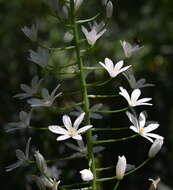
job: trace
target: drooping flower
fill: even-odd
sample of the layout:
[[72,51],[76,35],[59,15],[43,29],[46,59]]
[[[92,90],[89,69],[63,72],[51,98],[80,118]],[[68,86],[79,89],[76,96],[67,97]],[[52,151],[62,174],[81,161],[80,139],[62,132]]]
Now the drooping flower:
[[35,154],[34,155],[36,159],[36,162],[37,166],[41,173],[46,175],[48,170],[46,162],[43,156],[39,151],[35,151]]
[[21,111],[19,114],[19,119],[21,119],[17,122],[12,122],[7,124],[7,125],[8,129],[7,127],[6,132],[11,132],[17,130],[24,129],[24,128],[29,126],[30,124],[31,117],[32,111],[32,110],[28,113],[24,111]]
[[37,41],[38,26],[37,24],[32,24],[31,28],[30,28],[26,26],[25,26],[21,29],[24,34],[31,40],[33,41]]
[[43,80],[44,79],[41,79],[39,80],[38,76],[35,76],[31,81],[30,86],[29,86],[25,84],[21,84],[20,87],[24,92],[22,93],[16,94],[14,97],[16,98],[23,99],[31,97],[38,92],[39,87],[41,83]]
[[93,180],[93,174],[90,169],[84,169],[80,171],[81,177],[83,181],[89,181]]
[[125,156],[120,156],[119,155],[118,160],[116,167],[116,176],[118,180],[122,180],[124,176],[126,169],[126,167],[127,165]]
[[27,165],[29,162],[29,150],[31,138],[29,138],[26,145],[25,152],[25,154],[22,150],[18,149],[16,151],[16,156],[18,159],[18,161],[17,162],[6,167],[6,171],[8,172],[13,170],[14,169],[23,165]]
[[137,117],[131,113],[127,111],[126,113],[129,119],[133,125],[130,126],[130,130],[131,128],[132,130],[148,140],[153,143],[153,139],[151,138],[158,139],[162,139],[163,141],[163,137],[159,135],[153,133],[149,133],[152,131],[158,128],[159,126],[159,124],[157,123],[152,123],[146,124],[146,119],[145,112],[141,112],[139,116],[139,118],[135,118]]
[[160,181],[160,177],[155,178],[157,179],[151,179],[151,178],[147,180],[151,181],[151,184],[149,190],[156,190]]
[[62,94],[61,92],[55,95],[56,92],[60,86],[61,85],[57,85],[57,86],[51,93],[50,95],[48,91],[46,88],[43,88],[41,92],[42,99],[36,98],[32,98],[27,101],[31,106],[32,107],[49,107],[53,104],[54,100]]
[[111,59],[107,58],[105,58],[105,63],[99,62],[99,64],[103,66],[107,71],[112,78],[116,77],[116,76],[129,68],[130,66],[123,67],[124,62],[122,61],[124,60],[122,60],[118,62],[114,65]]
[[79,129],[78,128],[82,121],[83,121],[85,113],[83,113],[79,115],[75,121],[73,125],[72,124],[70,117],[68,115],[64,115],[62,119],[63,121],[63,123],[66,129],[63,128],[57,125],[53,125],[49,126],[48,127],[50,131],[56,134],[60,134],[62,135],[57,138],[57,141],[60,141],[65,140],[69,138],[72,138],[76,140],[82,140],[81,132],[82,133],[86,131],[92,127],[92,125],[87,125]]
[[133,54],[134,53],[143,47],[139,47],[139,45],[131,45],[129,42],[123,41],[120,40],[120,43],[123,48],[125,55],[127,58],[131,57]]
[[90,31],[88,31],[84,26],[80,27],[82,28],[82,32],[83,32],[86,38],[89,45],[93,46],[96,42],[106,31],[106,29],[103,29],[105,24],[102,22],[99,24],[97,24],[96,20],[93,24],[92,26],[90,22],[89,24],[90,28]]
[[53,178],[42,176],[41,177],[34,175],[31,176],[33,181],[35,181],[37,185],[40,189],[44,189],[45,190],[46,188],[47,187],[52,189],[50,190],[58,190],[58,185],[59,187],[60,180],[57,180]]
[[49,57],[49,51],[46,49],[39,47],[37,51],[38,52],[32,51],[34,50],[29,50],[30,54],[30,57],[27,59],[35,63],[43,68],[44,68],[48,65]]
[[156,139],[152,145],[149,151],[148,156],[150,158],[152,158],[156,156],[156,155],[160,150],[163,144],[163,139]]
[[107,18],[111,18],[113,13],[113,6],[112,1],[109,0],[107,4],[106,5],[106,16]]
[[129,84],[132,89],[138,89],[146,87],[150,87],[154,86],[154,84],[148,83],[146,83],[146,79],[144,78],[142,78],[138,80],[136,80],[132,72],[131,73],[127,71],[126,70],[123,74],[129,83]]
[[147,98],[137,99],[139,98],[141,94],[141,90],[140,89],[136,89],[132,91],[131,96],[131,98],[129,95],[127,91],[127,90],[122,87],[120,87],[120,91],[122,91],[118,93],[123,96],[127,101],[129,105],[129,106],[133,107],[143,105],[153,105],[150,103],[146,103],[152,99],[153,98]]

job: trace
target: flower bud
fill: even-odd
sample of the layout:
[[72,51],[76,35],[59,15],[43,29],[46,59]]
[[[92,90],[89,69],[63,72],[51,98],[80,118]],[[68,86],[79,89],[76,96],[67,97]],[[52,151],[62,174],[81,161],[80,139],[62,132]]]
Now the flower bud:
[[89,169],[85,169],[80,171],[81,177],[83,181],[89,181],[93,180],[93,174]]
[[152,158],[156,156],[156,155],[160,150],[163,144],[163,139],[156,139],[152,145],[149,151],[148,156],[150,158]]
[[118,160],[116,167],[116,176],[118,180],[119,180],[123,179],[126,169],[126,160],[125,156],[120,156],[119,155]]
[[40,151],[35,151],[35,155],[34,155],[36,159],[36,163],[41,173],[46,174],[47,174],[47,165],[45,160],[43,156],[41,156],[43,155],[38,152]]
[[113,13],[113,5],[111,1],[109,1],[106,6],[106,16],[107,18],[111,18]]

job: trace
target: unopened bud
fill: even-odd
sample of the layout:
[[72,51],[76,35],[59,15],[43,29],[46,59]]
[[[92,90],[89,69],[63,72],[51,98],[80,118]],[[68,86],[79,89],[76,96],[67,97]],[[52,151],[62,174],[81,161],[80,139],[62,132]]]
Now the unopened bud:
[[80,171],[81,177],[83,181],[89,181],[93,180],[93,174],[89,169],[85,169]]
[[41,173],[46,174],[47,174],[47,165],[45,160],[43,156],[41,156],[43,155],[38,152],[40,151],[36,151],[34,157],[35,155],[36,161],[36,163]]
[[156,156],[156,155],[160,150],[163,144],[163,139],[156,139],[152,145],[149,151],[148,156],[150,158],[152,158]]
[[123,179],[126,169],[126,160],[125,156],[120,156],[119,155],[118,160],[116,167],[116,176],[118,180],[119,180]]
[[107,18],[111,18],[113,13],[113,5],[111,1],[109,1],[106,6],[106,16]]

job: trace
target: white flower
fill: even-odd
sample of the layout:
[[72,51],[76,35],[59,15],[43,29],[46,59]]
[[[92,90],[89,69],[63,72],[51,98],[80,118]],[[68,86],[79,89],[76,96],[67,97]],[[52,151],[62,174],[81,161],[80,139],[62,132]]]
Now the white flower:
[[79,115],[75,121],[73,125],[72,124],[70,117],[68,115],[64,115],[62,119],[63,121],[63,123],[66,129],[63,128],[59,126],[55,125],[48,126],[49,130],[53,132],[53,133],[60,134],[62,135],[57,138],[57,141],[60,141],[65,140],[72,137],[73,139],[78,140],[82,140],[81,132],[82,133],[86,131],[92,127],[92,125],[87,125],[79,129],[78,128],[82,121],[83,121],[85,113],[83,113]]
[[127,71],[123,73],[123,74],[128,81],[131,88],[133,89],[137,89],[147,87],[154,86],[154,84],[148,83],[146,83],[146,79],[144,78],[140,79],[136,81],[135,77],[134,77],[133,73],[131,73]]
[[126,169],[126,165],[127,165],[125,156],[120,156],[119,155],[118,160],[116,167],[116,176],[118,180],[122,180],[124,176]]
[[133,131],[137,133],[143,137],[147,139],[151,142],[153,143],[153,139],[151,138],[158,139],[162,139],[163,141],[163,137],[159,135],[153,133],[149,133],[152,131],[158,128],[159,126],[159,124],[157,123],[151,123],[151,122],[145,126],[146,124],[146,117],[144,113],[145,112],[141,112],[138,119],[137,120],[136,116],[127,111],[126,113],[129,119],[133,125],[129,127],[131,128],[130,129],[134,130]]
[[55,95],[56,92],[60,86],[61,85],[57,85],[57,86],[51,93],[50,95],[48,91],[48,90],[44,88],[43,88],[41,93],[42,99],[36,98],[32,98],[27,101],[31,106],[32,107],[49,107],[53,104],[54,100],[62,94],[61,92]]
[[120,91],[122,91],[118,93],[123,96],[127,101],[129,105],[129,106],[133,107],[143,105],[153,105],[150,103],[145,103],[151,100],[153,98],[143,98],[138,100],[138,98],[139,98],[141,94],[141,90],[140,89],[136,89],[132,91],[131,96],[131,98],[129,95],[127,91],[127,90],[122,87],[120,87]]
[[8,123],[8,129],[7,127],[6,132],[11,132],[17,130],[22,129],[30,125],[31,116],[32,112],[32,110],[28,113],[24,111],[22,111],[19,113],[19,117],[20,121],[16,122],[14,122]]
[[30,28],[26,26],[25,26],[21,29],[24,34],[31,40],[33,41],[37,41],[38,26],[37,24],[32,24],[31,28]]
[[109,1],[106,5],[106,16],[107,18],[111,18],[113,13],[113,5],[111,1],[109,0]]
[[37,52],[32,51],[34,50],[29,50],[30,54],[30,57],[27,59],[35,63],[43,68],[47,66],[48,65],[49,57],[49,51],[46,49],[39,47],[37,51]]
[[16,156],[18,159],[18,161],[17,162],[6,167],[6,171],[8,172],[13,170],[14,169],[15,169],[20,166],[28,164],[29,158],[29,150],[31,138],[29,138],[26,145],[25,152],[25,154],[22,150],[18,149],[16,151]]
[[39,87],[43,79],[41,79],[39,80],[38,76],[34,76],[36,77],[33,77],[32,82],[31,80],[30,86],[29,86],[25,84],[21,84],[20,87],[24,92],[25,93],[20,93],[15,95],[14,97],[17,98],[22,99],[26,98],[31,97],[38,92]]
[[51,190],[57,190],[58,188],[58,186],[60,182],[60,180],[53,179],[49,177],[42,176],[40,177],[34,175],[30,176],[32,177],[32,180],[34,180],[39,188],[44,190],[46,189],[45,187],[51,188]]
[[151,183],[149,190],[156,190],[158,185],[160,181],[160,177],[158,177],[154,180],[155,179],[147,179],[152,182]]
[[105,58],[105,64],[101,62],[98,63],[103,66],[107,71],[112,78],[116,77],[117,75],[126,70],[131,66],[129,66],[123,67],[124,61],[122,60],[116,63],[114,67],[114,65],[111,59],[107,58]]
[[47,166],[46,162],[43,156],[39,151],[35,151],[35,154],[34,155],[36,159],[36,163],[38,168],[42,174],[47,174],[48,169]]
[[125,41],[121,41],[120,39],[121,46],[122,46],[126,57],[128,58],[132,56],[134,52],[135,52],[142,48],[143,47],[139,47],[139,45],[132,45],[129,43]]
[[78,9],[81,5],[83,2],[83,0],[76,0],[74,1],[75,5],[75,9]]
[[82,32],[83,32],[89,44],[89,45],[93,46],[98,39],[106,32],[106,29],[103,29],[103,28],[105,24],[102,22],[99,24],[96,23],[98,22],[94,22],[92,26],[89,22],[90,30],[89,32],[84,26],[80,27],[82,28]]
[[149,158],[152,158],[156,156],[156,155],[160,150],[163,144],[163,139],[156,139],[152,145],[150,149],[148,154]]
[[93,172],[92,174],[91,170],[87,169],[84,169],[80,171],[81,177],[83,181],[89,181],[93,180]]

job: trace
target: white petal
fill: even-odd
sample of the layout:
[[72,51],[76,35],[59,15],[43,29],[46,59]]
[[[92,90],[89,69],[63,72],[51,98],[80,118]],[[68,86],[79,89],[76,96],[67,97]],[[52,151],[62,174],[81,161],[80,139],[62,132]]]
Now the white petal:
[[87,38],[88,35],[88,30],[83,26],[81,26],[82,31]]
[[135,127],[138,127],[138,120],[137,119],[134,115],[127,111],[126,113],[129,119]]
[[81,113],[77,118],[74,123],[74,125],[73,125],[75,129],[78,129],[79,126],[83,120],[85,115],[85,113]]
[[70,117],[68,115],[64,115],[62,121],[63,119],[63,123],[66,128],[69,129],[73,126],[72,125]]
[[127,90],[122,87],[120,87],[121,92],[118,93],[123,96],[127,101],[129,104],[131,103],[129,94],[128,94]]
[[119,70],[119,73],[123,72],[129,68],[130,67],[131,67],[131,65],[129,66],[123,67],[123,68]]
[[67,139],[71,137],[72,136],[66,135],[62,135],[60,136],[55,140],[60,141],[62,141]]
[[124,63],[124,61],[122,60],[118,62],[117,62],[115,66],[116,70],[120,70],[122,67]]
[[141,93],[140,89],[137,89],[133,90],[133,91],[131,95],[131,100],[132,104],[135,103],[136,103],[136,102],[141,94]]
[[150,124],[146,127],[144,128],[144,132],[147,133],[156,129],[159,127],[159,124],[155,124],[157,123],[153,124]]
[[111,71],[114,67],[113,61],[111,59],[107,58],[105,58],[105,63],[107,70]]
[[151,138],[146,135],[140,135],[147,139],[151,142],[153,143],[154,142]]
[[73,136],[72,138],[76,140],[82,140],[82,136],[78,134],[78,135]]
[[55,125],[50,125],[52,126],[48,126],[49,130],[54,133],[57,134],[68,134],[68,131],[59,126]]
[[136,127],[132,126],[130,126],[130,130],[131,128],[134,132],[139,133],[139,132]]
[[94,127],[92,125],[89,125],[85,126],[81,128],[76,132],[78,133],[82,133],[86,131],[92,127]]
[[152,133],[148,133],[144,135],[157,139],[163,139],[163,137],[159,135]]
[[[138,99],[137,104],[140,104],[143,105],[141,104],[145,105],[145,104],[142,104],[149,101],[153,98],[143,98],[139,100]],[[146,105],[152,105],[151,103],[147,103]]]
[[139,116],[139,124],[140,128],[144,128],[146,122],[146,118],[144,112],[141,112]]

